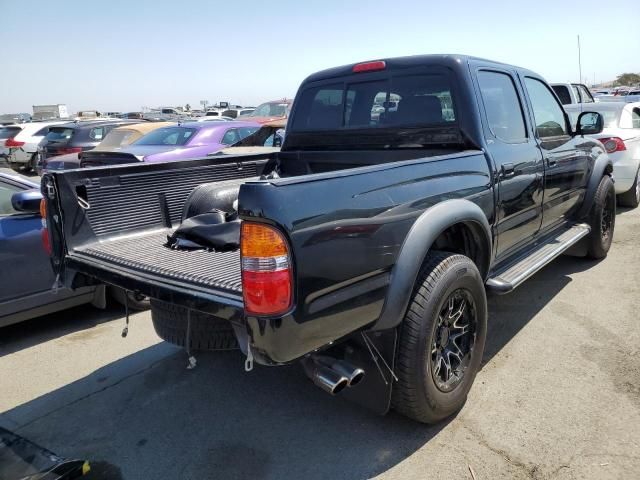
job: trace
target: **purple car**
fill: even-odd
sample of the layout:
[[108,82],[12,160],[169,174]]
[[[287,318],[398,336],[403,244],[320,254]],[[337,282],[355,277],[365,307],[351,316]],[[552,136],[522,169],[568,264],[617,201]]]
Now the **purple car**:
[[102,151],[91,151],[83,153],[80,163],[81,167],[130,163],[141,161],[151,163],[175,161],[203,157],[209,154],[217,152],[236,143],[260,129],[260,124],[255,122],[241,121],[231,121],[229,122],[187,122],[159,128],[143,136],[135,142],[116,152]]

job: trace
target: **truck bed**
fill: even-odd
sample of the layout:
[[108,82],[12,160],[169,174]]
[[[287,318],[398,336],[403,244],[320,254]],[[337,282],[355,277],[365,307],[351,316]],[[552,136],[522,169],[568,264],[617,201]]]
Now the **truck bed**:
[[229,252],[217,252],[202,250],[174,250],[164,246],[168,235],[172,234],[172,229],[162,229],[154,231],[92,243],[75,249],[71,255],[76,259],[104,263],[132,274],[143,275],[158,275],[168,281],[174,280],[189,286],[211,288],[237,294],[241,293],[240,250]]

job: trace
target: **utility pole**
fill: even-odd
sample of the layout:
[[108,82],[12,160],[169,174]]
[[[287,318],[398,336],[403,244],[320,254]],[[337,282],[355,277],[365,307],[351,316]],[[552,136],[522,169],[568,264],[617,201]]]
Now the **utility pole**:
[[579,83],[582,83],[581,66],[581,53],[580,40],[580,36],[578,35],[577,34],[578,53],[579,74],[579,79],[580,79]]

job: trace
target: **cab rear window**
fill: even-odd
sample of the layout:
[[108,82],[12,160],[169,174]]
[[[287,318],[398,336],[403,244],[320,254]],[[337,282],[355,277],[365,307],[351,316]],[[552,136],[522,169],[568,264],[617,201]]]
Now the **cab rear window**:
[[390,78],[372,81],[340,82],[309,88],[303,91],[298,102],[292,126],[292,131],[303,131],[405,127],[416,126],[421,127],[453,125],[456,121],[456,115],[449,77],[443,74],[418,74],[416,75],[397,75]]

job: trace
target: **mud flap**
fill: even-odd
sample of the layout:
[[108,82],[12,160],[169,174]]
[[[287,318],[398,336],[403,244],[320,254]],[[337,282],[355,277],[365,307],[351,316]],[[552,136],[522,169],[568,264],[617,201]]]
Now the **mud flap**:
[[78,478],[88,473],[90,469],[88,461],[82,460],[72,460],[63,458],[44,448],[39,446],[20,436],[0,427],[0,477],[4,480],[66,480]]
[[366,332],[366,339],[359,333],[354,335],[344,346],[344,354],[343,358],[352,364],[365,370],[365,375],[362,381],[354,386],[346,389],[339,395],[351,402],[362,406],[380,415],[385,415],[389,411],[391,404],[391,396],[394,380],[393,371],[395,367],[395,353],[397,346],[397,328],[374,332]]

